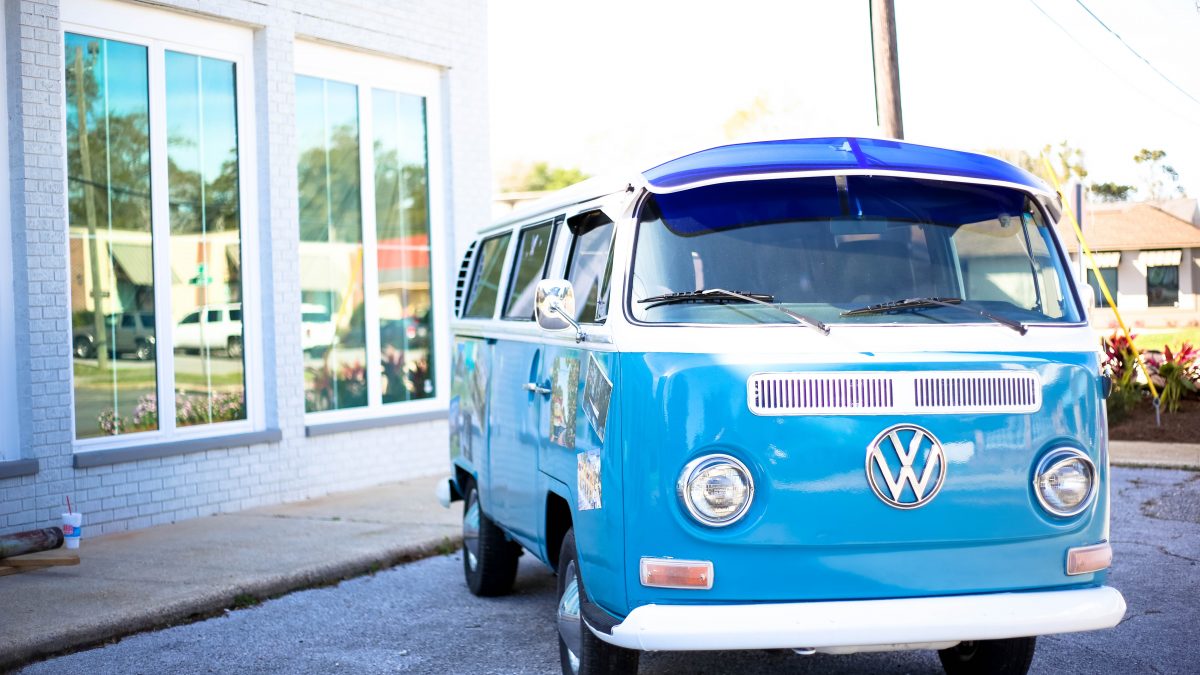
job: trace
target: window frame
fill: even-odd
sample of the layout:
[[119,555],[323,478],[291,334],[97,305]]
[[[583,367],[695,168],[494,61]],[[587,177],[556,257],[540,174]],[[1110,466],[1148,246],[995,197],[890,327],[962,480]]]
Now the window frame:
[[[507,229],[499,232],[478,238],[476,252],[471,262],[470,274],[463,299],[463,315],[460,319],[474,321],[491,320],[496,317],[501,297],[500,290],[504,285],[507,275],[506,271],[509,264],[513,238],[513,230]],[[485,316],[472,316],[465,314],[468,308],[475,289],[475,281],[485,268],[482,264],[485,245],[489,242],[502,238],[506,240],[503,249],[501,249],[500,274],[497,279],[497,293],[490,312]]]
[[[154,288],[156,393],[159,409],[159,426],[157,430],[80,439],[75,437],[75,381],[71,376],[71,426],[75,454],[119,448],[132,448],[263,431],[266,426],[261,279],[259,251],[258,169],[255,106],[254,34],[250,28],[166,10],[110,0],[81,0],[63,5],[59,40],[71,33],[140,45],[147,50],[152,255]],[[234,62],[238,153],[238,170],[242,303],[248,317],[243,326],[245,419],[177,427],[175,417],[174,333],[171,317],[172,292],[168,168],[168,133],[166,121],[166,50]],[[64,122],[59,140],[65,156],[68,135]],[[65,270],[71,270],[70,246],[64,253]],[[68,103],[65,89],[60,98],[65,113]],[[70,178],[63,171],[64,195]]]
[[534,321],[534,316],[508,316],[509,305],[513,298],[518,268],[521,262],[521,247],[525,234],[530,231],[539,228],[549,226],[550,232],[539,275],[534,284],[546,278],[550,265],[555,257],[555,247],[558,237],[558,231],[562,224],[563,218],[559,216],[541,220],[514,230],[515,238],[515,245],[509,244],[513,251],[507,266],[506,289],[502,301],[498,303],[499,307],[499,318],[506,321],[519,321],[530,322]]
[[[611,280],[617,233],[616,222],[609,218],[610,222],[589,230],[581,234],[571,233],[570,241],[566,245],[565,261],[563,269],[563,276],[564,280],[570,280],[572,269],[575,262],[576,253],[579,242],[585,236],[609,223],[612,227],[608,243],[608,254],[606,258],[605,268],[600,277],[601,284],[598,290],[598,294],[606,290],[611,290]],[[581,316],[576,319],[582,324],[597,326],[605,325],[610,312],[606,311],[604,317],[587,319]],[[576,300],[578,306],[579,300],[578,296]],[[588,211],[580,211],[585,214]]]
[[[15,342],[15,309],[14,274],[0,274],[0,344],[9,346],[0,356],[0,391],[17,392]],[[0,259],[8,264],[10,270],[16,269],[12,241],[12,228],[14,203],[10,199],[8,114],[0,122],[0,154],[6,161],[0,163],[0,201],[7,209],[7,213],[0,223]],[[13,395],[0,402],[0,462],[21,459],[18,406],[19,396]],[[6,17],[0,13],[0,52],[7,56]],[[0,90],[7,92],[7,67],[0,71]]]
[[375,193],[374,124],[373,88],[424,97],[430,254],[431,320],[433,354],[434,396],[424,399],[383,403],[381,381],[368,381],[368,403],[364,406],[303,413],[306,426],[321,425],[400,415],[439,412],[448,410],[451,365],[445,336],[449,335],[448,300],[453,299],[453,290],[447,283],[447,239],[451,231],[447,214],[443,137],[442,69],[414,61],[377,55],[322,43],[298,36],[293,49],[294,62],[293,77],[307,76],[351,84],[357,88],[361,219],[363,256],[362,273],[366,363],[379,363],[381,351],[379,312],[378,248]]

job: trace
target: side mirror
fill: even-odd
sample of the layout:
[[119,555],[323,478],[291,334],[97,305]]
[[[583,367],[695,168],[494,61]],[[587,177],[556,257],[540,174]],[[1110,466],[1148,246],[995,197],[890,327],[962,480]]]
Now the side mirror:
[[585,336],[578,322],[574,319],[575,309],[575,302],[572,284],[568,281],[559,279],[546,279],[539,282],[536,288],[535,303],[535,317],[538,324],[545,331],[560,331],[572,326],[576,330],[576,342],[582,342]]
[[1084,306],[1085,312],[1085,320],[1090,321],[1092,317],[1094,309],[1096,305],[1096,295],[1095,291],[1090,284],[1085,283],[1079,286],[1080,295],[1080,299]]

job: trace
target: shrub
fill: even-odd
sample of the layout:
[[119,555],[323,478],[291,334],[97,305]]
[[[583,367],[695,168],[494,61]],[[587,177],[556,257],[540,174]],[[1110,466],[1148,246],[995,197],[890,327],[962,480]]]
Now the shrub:
[[1162,387],[1160,398],[1163,406],[1170,413],[1178,412],[1179,403],[1183,395],[1197,392],[1197,363],[1200,353],[1190,343],[1184,343],[1173,353],[1169,346],[1164,347],[1162,359],[1157,365],[1157,375]]

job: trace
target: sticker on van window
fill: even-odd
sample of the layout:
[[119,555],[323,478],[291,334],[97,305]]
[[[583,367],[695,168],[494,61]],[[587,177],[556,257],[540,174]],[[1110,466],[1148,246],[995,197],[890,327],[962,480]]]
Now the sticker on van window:
[[578,460],[577,483],[577,505],[579,511],[601,509],[601,454],[597,451],[588,451],[577,455]]
[[584,390],[584,402],[583,407],[585,415],[601,443],[604,443],[607,414],[613,385],[594,354],[589,354],[587,371]]
[[559,357],[555,359],[551,375],[552,389],[550,423],[550,441],[567,448],[575,448],[577,395],[579,380],[579,359],[572,357]]

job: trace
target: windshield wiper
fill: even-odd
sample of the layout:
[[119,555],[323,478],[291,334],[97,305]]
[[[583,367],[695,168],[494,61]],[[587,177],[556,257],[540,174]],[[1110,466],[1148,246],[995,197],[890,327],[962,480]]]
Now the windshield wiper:
[[1024,336],[1028,330],[1023,323],[1002,317],[980,309],[961,305],[963,299],[954,297],[927,297],[904,299],[867,306],[842,312],[840,316],[856,316],[935,307],[949,307],[969,312],[988,319],[1014,330]]
[[766,294],[730,291],[718,288],[691,291],[677,292],[643,298],[638,303],[654,303],[648,305],[647,309],[669,304],[693,302],[713,302],[722,304],[732,301],[748,302],[769,307],[781,312],[803,325],[809,326],[827,335],[830,331],[829,327],[821,321],[799,314],[788,309],[781,304],[773,302],[774,296]]

